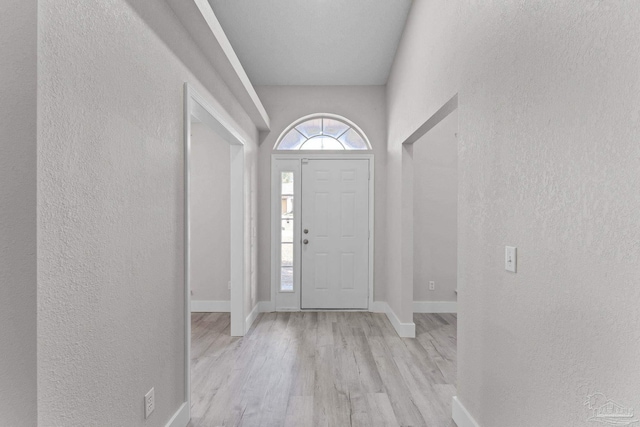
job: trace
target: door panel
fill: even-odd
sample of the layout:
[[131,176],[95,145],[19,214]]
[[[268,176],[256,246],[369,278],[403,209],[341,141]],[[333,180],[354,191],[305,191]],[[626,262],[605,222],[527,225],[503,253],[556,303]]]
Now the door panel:
[[302,223],[301,290],[301,308],[306,309],[366,309],[368,305],[369,178],[369,160],[309,160],[302,165],[302,188],[301,192],[302,208],[301,219]]
[[314,289],[319,290],[324,290],[328,289],[328,279],[327,274],[328,272],[329,254],[325,253],[315,253],[314,265],[315,275],[313,283]]
[[[317,237],[329,238],[329,194],[317,192],[315,195],[314,211],[312,213],[315,233]],[[303,197],[303,204],[304,202],[304,195]],[[303,186],[304,188],[304,181]]]
[[355,253],[341,253],[341,289],[355,289]]

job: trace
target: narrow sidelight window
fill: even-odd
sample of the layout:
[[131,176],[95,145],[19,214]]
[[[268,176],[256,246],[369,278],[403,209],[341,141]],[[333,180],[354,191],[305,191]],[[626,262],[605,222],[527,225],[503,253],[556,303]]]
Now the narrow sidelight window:
[[280,291],[290,292],[294,291],[293,286],[294,234],[294,177],[293,172],[281,172],[281,270]]

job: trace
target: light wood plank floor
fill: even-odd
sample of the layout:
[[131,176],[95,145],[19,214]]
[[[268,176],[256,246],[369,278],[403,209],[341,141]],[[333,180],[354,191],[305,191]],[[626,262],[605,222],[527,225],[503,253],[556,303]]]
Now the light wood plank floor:
[[310,426],[336,427],[349,426],[410,426],[455,427],[451,419],[451,398],[455,395],[456,363],[456,315],[415,314],[417,339],[399,338],[384,314],[357,312],[262,313],[245,338],[229,337],[229,313],[198,313],[192,315],[192,427],[239,426],[299,427]]

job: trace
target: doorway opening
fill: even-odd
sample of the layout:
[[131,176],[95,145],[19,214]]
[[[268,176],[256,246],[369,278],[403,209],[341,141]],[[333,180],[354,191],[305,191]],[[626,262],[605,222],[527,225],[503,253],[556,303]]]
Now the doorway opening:
[[402,147],[402,190],[407,196],[403,203],[403,238],[403,245],[408,248],[408,270],[413,292],[413,320],[416,326],[416,339],[425,348],[439,356],[435,363],[440,372],[441,396],[445,401],[455,401],[457,372],[457,312],[458,275],[457,260],[458,234],[457,230],[458,216],[457,202],[458,194],[458,99],[456,94],[405,141]]
[[457,152],[458,111],[454,110],[411,146],[412,161],[415,166],[413,171],[413,264],[414,268],[413,285],[414,312],[434,312],[449,313],[456,312],[457,288],[457,243],[458,239],[457,226],[458,186]]
[[454,95],[413,133],[402,143],[402,177],[403,205],[402,228],[403,244],[407,249],[407,276],[411,279],[413,290],[413,313],[457,313],[457,257],[458,235],[457,231],[458,159],[458,96]]
[[[245,216],[244,189],[244,138],[225,120],[223,115],[214,108],[188,84],[184,84],[184,225],[184,275],[185,342],[184,355],[185,401],[176,416],[180,418],[179,425],[186,425],[190,419],[191,395],[191,325],[192,281],[194,274],[200,278],[212,273],[200,265],[194,270],[194,258],[194,251],[200,258],[201,246],[212,244],[193,236],[193,225],[202,226],[202,220],[208,213],[194,212],[194,178],[218,180],[215,184],[229,186],[225,189],[218,188],[218,195],[224,198],[228,212],[218,211],[221,221],[229,221],[224,225],[228,232],[228,247],[221,247],[221,251],[228,253],[226,260],[211,260],[229,264],[220,267],[225,282],[228,277],[230,300],[228,310],[230,314],[230,336],[243,336],[247,330],[244,312],[244,295],[245,235],[244,228]],[[202,146],[208,143],[207,139],[215,139],[224,147],[223,151],[227,159],[224,168],[227,172],[226,176],[215,177],[205,170],[207,165],[194,160],[194,149],[198,155],[211,151],[212,147]],[[194,147],[193,135],[198,138],[198,146]],[[198,170],[198,175],[194,177],[194,165]],[[199,210],[205,205],[197,205]]]

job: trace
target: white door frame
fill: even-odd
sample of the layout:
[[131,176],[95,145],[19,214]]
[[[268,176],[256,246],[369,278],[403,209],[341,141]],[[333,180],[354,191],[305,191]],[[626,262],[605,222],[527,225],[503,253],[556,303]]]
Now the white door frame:
[[[271,299],[275,311],[301,311],[300,290],[300,237],[301,188],[300,175],[302,159],[325,160],[349,160],[364,159],[369,160],[370,177],[369,182],[369,230],[368,307],[368,311],[372,311],[374,307],[374,263],[375,235],[374,231],[375,181],[374,154],[369,150],[356,153],[352,151],[345,153],[340,151],[324,152],[303,151],[279,152],[273,152],[271,162],[271,271]],[[283,165],[292,165],[292,161],[297,161],[297,181],[294,180],[294,288],[295,299],[290,299],[285,305],[278,303],[278,295],[287,293],[279,290],[278,286],[280,282],[280,218],[281,214],[280,195],[280,172],[292,169]]]
[[190,176],[191,154],[191,121],[193,117],[207,125],[218,135],[230,144],[230,181],[231,185],[230,200],[230,222],[231,244],[230,248],[231,304],[231,336],[243,336],[245,332],[244,297],[244,240],[244,223],[245,217],[244,194],[244,139],[237,130],[224,119],[222,114],[215,109],[189,84],[185,82],[184,87],[184,224],[184,249],[185,351],[184,373],[185,377],[185,394],[182,412],[190,416],[191,389],[190,380],[191,313],[190,244],[190,191],[191,187]]

